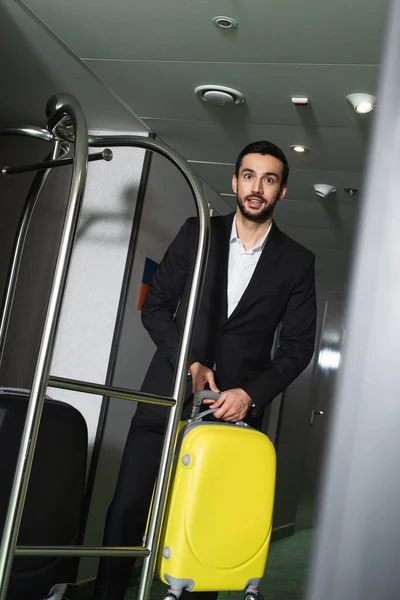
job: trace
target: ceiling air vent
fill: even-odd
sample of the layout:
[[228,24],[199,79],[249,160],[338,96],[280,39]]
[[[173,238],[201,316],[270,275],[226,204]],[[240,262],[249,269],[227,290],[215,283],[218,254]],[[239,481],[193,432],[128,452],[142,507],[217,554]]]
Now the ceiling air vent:
[[222,16],[218,16],[213,18],[213,22],[219,27],[223,29],[232,29],[236,28],[238,24],[236,20],[230,17]]
[[195,88],[195,94],[205,102],[208,104],[219,106],[234,105],[238,105],[244,103],[244,96],[238,91],[228,87],[216,85],[203,85]]

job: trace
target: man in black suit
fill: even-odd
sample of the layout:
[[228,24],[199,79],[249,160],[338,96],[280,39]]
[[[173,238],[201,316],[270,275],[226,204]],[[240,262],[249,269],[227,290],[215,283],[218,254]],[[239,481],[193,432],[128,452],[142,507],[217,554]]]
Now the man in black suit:
[[[314,267],[315,257],[311,252],[281,232],[272,218],[275,206],[286,194],[289,167],[283,152],[272,143],[263,141],[250,144],[239,154],[232,183],[237,199],[237,208],[234,214],[212,218],[210,249],[205,281],[192,346],[184,418],[190,413],[192,393],[205,388],[223,392],[219,401],[204,401],[218,410],[213,417],[227,421],[245,420],[254,427],[260,428],[265,407],[307,367],[313,355],[316,324],[316,307]],[[187,220],[168,249],[154,276],[142,309],[142,321],[157,348],[142,386],[142,391],[162,395],[170,395],[188,296],[197,235],[197,218]],[[141,544],[160,457],[168,408],[139,403],[129,431],[114,497],[108,512],[103,545],[121,546]],[[132,559],[102,559],[92,600],[123,600],[133,565]],[[275,332],[281,323],[278,348],[272,360],[271,353]],[[196,594],[196,598],[214,600],[216,593]]]

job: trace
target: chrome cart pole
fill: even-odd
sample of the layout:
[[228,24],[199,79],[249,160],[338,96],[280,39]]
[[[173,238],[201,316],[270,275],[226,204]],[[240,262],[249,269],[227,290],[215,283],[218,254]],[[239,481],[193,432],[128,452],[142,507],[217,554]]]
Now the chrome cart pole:
[[202,290],[209,247],[210,229],[210,220],[208,204],[203,190],[195,178],[190,178],[198,202],[199,222],[199,228],[197,254],[194,269],[189,299],[174,383],[173,396],[178,402],[170,409],[166,432],[166,438],[163,449],[161,460],[158,480],[156,486],[146,543],[151,551],[148,557],[144,558],[138,593],[138,600],[145,600],[149,597],[155,566],[168,487],[174,448],[174,444],[181,415],[186,390],[189,352],[200,297]]
[[[0,319],[0,365],[1,365],[14,296],[20,267],[27,234],[33,213],[36,206],[37,200],[49,173],[51,169],[44,169],[37,172],[33,180],[28,193],[19,223],[15,239],[4,298]],[[61,141],[57,140],[54,145],[53,152],[46,157],[46,160],[59,158],[61,154]],[[17,135],[17,128],[0,129],[0,135]],[[27,130],[31,135],[31,128],[19,129],[19,135],[25,135]]]
[[191,284],[191,289],[187,306],[183,331],[175,375],[173,393],[176,404],[170,408],[161,460],[158,479],[156,484],[146,541],[146,546],[151,552],[144,558],[138,592],[137,600],[147,600],[149,596],[155,565],[173,457],[174,443],[182,410],[186,388],[189,352],[199,301],[203,286],[208,255],[211,225],[208,204],[203,188],[191,166],[169,147],[161,142],[136,136],[89,136],[89,145],[97,147],[130,146],[140,147],[157,152],[173,163],[181,172],[190,186],[195,198],[199,224],[196,255]]
[[55,106],[50,107],[53,123],[66,115],[72,120],[75,133],[75,159],[67,209],[48,307],[34,374],[29,404],[8,510],[4,528],[0,554],[0,600],[6,600],[8,586],[23,510],[41,417],[55,338],[68,271],[86,180],[88,160],[88,136],[85,118],[77,101],[69,95],[60,95]]

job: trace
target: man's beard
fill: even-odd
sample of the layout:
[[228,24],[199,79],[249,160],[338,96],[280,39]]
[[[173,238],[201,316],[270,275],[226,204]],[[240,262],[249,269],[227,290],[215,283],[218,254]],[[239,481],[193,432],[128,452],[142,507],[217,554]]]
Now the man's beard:
[[[272,216],[276,205],[279,199],[279,192],[274,199],[267,203],[262,196],[254,194],[246,196],[243,203],[239,199],[238,194],[236,194],[237,201],[237,205],[243,216],[250,221],[258,223],[264,223],[269,220]],[[252,212],[246,208],[245,201],[250,198],[258,198],[264,202],[263,209],[255,213]]]

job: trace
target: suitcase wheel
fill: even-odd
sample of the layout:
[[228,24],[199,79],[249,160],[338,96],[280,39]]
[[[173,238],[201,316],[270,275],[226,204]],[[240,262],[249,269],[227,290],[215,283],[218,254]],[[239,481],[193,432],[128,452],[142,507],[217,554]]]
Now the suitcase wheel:
[[244,600],[263,600],[263,597],[261,593],[257,591],[258,592],[246,592],[245,597],[244,595]]
[[161,595],[160,600],[179,600],[179,596],[170,591],[167,591]]

